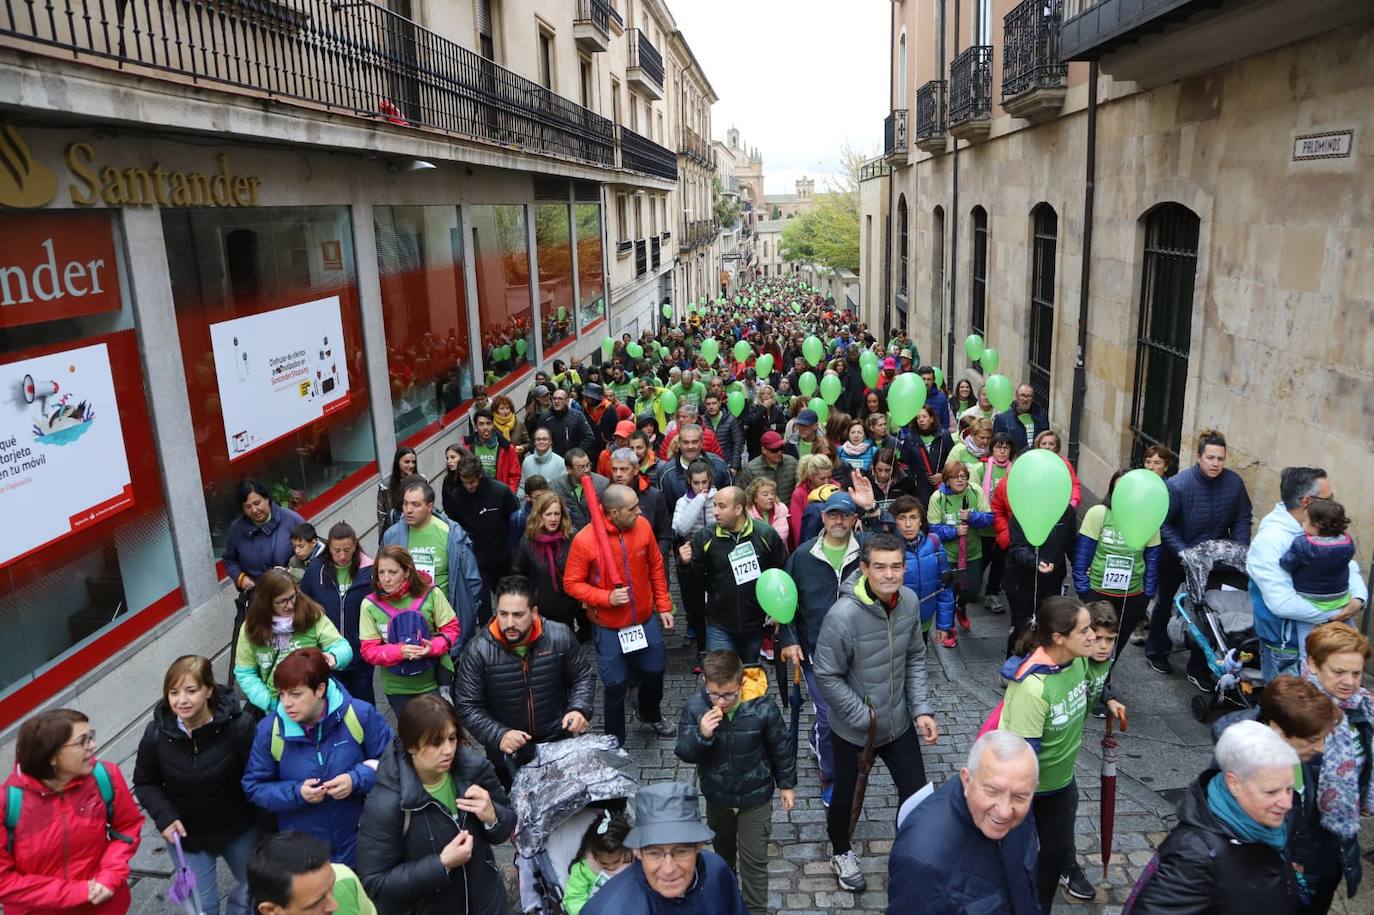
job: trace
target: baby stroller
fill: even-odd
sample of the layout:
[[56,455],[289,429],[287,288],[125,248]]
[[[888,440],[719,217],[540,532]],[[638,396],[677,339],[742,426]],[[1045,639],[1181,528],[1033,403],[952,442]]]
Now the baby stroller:
[[[513,843],[522,863],[522,897],[529,891],[526,874],[532,875],[534,893],[538,895],[538,911],[545,915],[559,915],[569,869],[588,826],[606,809],[622,812],[637,789],[636,767],[628,755],[616,745],[615,737],[585,735],[565,740],[539,744],[533,761],[523,766],[516,775],[510,795],[518,823]],[[527,912],[531,901],[521,898]]]
[[1204,653],[1215,683],[1212,695],[1194,694],[1190,701],[1190,710],[1196,721],[1204,722],[1215,709],[1225,703],[1243,709],[1252,705],[1263,682],[1258,660],[1259,643],[1254,631],[1253,608],[1248,590],[1245,546],[1229,540],[1214,540],[1200,543],[1179,554],[1185,573],[1185,587],[1175,597],[1176,615],[1170,620],[1169,633],[1174,644],[1185,644],[1190,637]]

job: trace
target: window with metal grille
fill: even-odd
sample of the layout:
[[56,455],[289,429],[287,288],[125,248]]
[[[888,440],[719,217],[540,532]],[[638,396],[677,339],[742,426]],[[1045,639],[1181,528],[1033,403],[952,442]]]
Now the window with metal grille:
[[977,206],[972,209],[972,259],[970,316],[971,332],[985,336],[986,318],[987,264],[988,238],[988,217],[984,208]]
[[[943,314],[943,290],[945,282],[944,254],[945,242],[945,219],[943,207],[936,206],[933,211],[933,228],[931,244],[931,274],[932,278],[930,311],[933,327],[938,327]],[[935,339],[939,339],[938,333]]]
[[898,294],[906,296],[908,291],[908,235],[909,227],[908,208],[903,194],[899,197],[898,210],[899,266]]
[[1132,446],[1131,465],[1140,465],[1145,449],[1152,445],[1165,445],[1177,454],[1180,448],[1190,342],[1200,223],[1198,216],[1182,205],[1167,202],[1147,213],[1143,263],[1135,381],[1131,418]]
[[1029,382],[1034,390],[1037,403],[1048,408],[1050,397],[1053,341],[1055,280],[1055,261],[1057,242],[1057,214],[1049,204],[1041,203],[1032,212],[1034,234],[1033,239],[1028,364]]

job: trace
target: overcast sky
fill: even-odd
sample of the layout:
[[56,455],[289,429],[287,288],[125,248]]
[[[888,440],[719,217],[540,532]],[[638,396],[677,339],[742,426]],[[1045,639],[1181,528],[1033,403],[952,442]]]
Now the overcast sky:
[[805,174],[817,179],[817,192],[823,190],[824,178],[837,170],[840,151],[845,142],[870,157],[881,152],[883,120],[887,115],[890,3],[879,0],[668,0],[671,12],[720,100],[712,108],[713,139],[725,140],[728,128],[738,126],[744,145],[758,147],[764,159],[765,194],[793,193],[795,180]]

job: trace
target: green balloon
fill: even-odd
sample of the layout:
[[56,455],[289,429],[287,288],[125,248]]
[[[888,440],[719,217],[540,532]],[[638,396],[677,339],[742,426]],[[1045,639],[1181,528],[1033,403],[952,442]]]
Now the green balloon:
[[879,378],[880,371],[876,361],[864,362],[861,359],[861,375],[865,385],[871,389],[876,389]]
[[671,304],[665,303],[662,307],[662,314],[665,319],[671,319],[673,315],[673,309]]
[[524,356],[528,347],[528,343],[526,339],[522,338],[515,342],[515,348],[518,355]]
[[807,362],[813,366],[818,366],[822,363],[824,356],[824,346],[821,340],[815,335],[811,335],[806,338],[803,343],[803,354]]
[[567,315],[567,310],[566,306],[559,306],[557,310],[557,317],[560,321],[566,319]]
[[1033,449],[1022,454],[1013,464],[1007,479],[1007,496],[1011,512],[1018,522],[1028,542],[1035,547],[1043,545],[1052,529],[1064,514],[1071,497],[1071,481],[1068,467],[1064,459],[1052,451],[1045,449]]
[[803,395],[809,397],[815,393],[818,383],[815,374],[810,371],[802,373],[798,380],[798,387]]
[[679,405],[677,396],[672,390],[666,390],[658,397],[658,402],[663,411],[665,416],[671,416],[676,413]]
[[718,359],[720,344],[714,337],[709,337],[702,341],[700,349],[700,355],[705,359],[708,364],[713,364]]
[[759,378],[764,379],[771,375],[774,365],[774,357],[770,353],[766,353],[758,357],[755,366],[756,372]]
[[985,372],[997,372],[1000,365],[1000,357],[996,349],[986,347],[979,361]]
[[614,339],[609,336],[602,339],[601,348],[604,359],[610,359],[614,350]]
[[794,581],[783,569],[773,568],[763,571],[755,585],[755,596],[761,609],[772,619],[783,625],[789,624],[795,616],[798,600],[798,592]]
[[859,359],[859,363],[861,367],[867,364],[871,364],[875,366],[879,366],[879,359],[876,353],[871,350],[866,349],[861,351]]
[[935,384],[937,388],[943,388],[945,381],[945,376],[941,367],[937,366],[932,367]]
[[727,407],[730,413],[735,417],[739,417],[745,409],[746,403],[746,397],[742,391],[735,390],[730,392],[727,397]]
[[979,361],[985,350],[985,342],[981,335],[975,333],[968,336],[964,342],[964,348],[969,359],[973,361]]
[[816,412],[819,424],[823,427],[826,422],[829,414],[829,406],[821,397],[813,397],[808,403],[807,407]]
[[791,304],[792,311],[797,314],[801,313],[802,307],[800,302],[793,301]]
[[997,373],[988,377],[985,383],[984,390],[988,399],[997,411],[1004,412],[1010,408],[1014,392],[1010,381],[1004,376]]
[[920,376],[910,371],[899,375],[890,382],[887,389],[887,399],[892,422],[899,427],[908,425],[924,405],[926,397],[926,386]]
[[752,355],[752,349],[749,343],[744,340],[739,340],[734,345],[733,350],[733,354],[735,361],[743,363]]
[[821,397],[827,404],[832,405],[837,401],[842,391],[842,384],[838,375],[832,372],[827,372],[821,380],[820,385]]
[[1118,480],[1111,496],[1111,525],[1120,531],[1128,547],[1133,550],[1141,550],[1159,531],[1168,512],[1170,500],[1167,487],[1162,478],[1152,471],[1141,468],[1126,473]]
[[626,348],[628,355],[632,358],[637,360],[643,357],[644,351],[643,346],[636,342],[631,342]]

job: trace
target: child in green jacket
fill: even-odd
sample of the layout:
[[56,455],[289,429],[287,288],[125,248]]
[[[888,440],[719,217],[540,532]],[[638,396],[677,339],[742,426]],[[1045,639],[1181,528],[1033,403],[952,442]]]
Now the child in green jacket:
[[632,861],[631,851],[623,845],[631,827],[624,814],[613,814],[607,809],[587,829],[576,857],[570,868],[563,899],[563,906],[568,915],[577,915],[589,899],[612,877],[624,870]]

